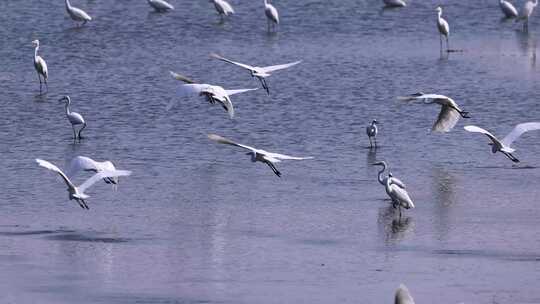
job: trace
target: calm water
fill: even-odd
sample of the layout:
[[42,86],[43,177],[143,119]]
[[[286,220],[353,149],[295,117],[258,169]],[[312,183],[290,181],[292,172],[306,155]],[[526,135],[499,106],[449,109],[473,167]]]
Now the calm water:
[[[399,282],[407,283],[418,303],[540,303],[540,255],[539,218],[540,132],[526,134],[516,144],[516,156],[523,161],[517,168],[501,154],[492,155],[485,137],[462,130],[466,122],[482,126],[502,136],[519,122],[540,120],[540,76],[534,53],[540,25],[537,12],[526,35],[512,22],[502,22],[497,1],[444,1],[444,14],[451,26],[451,47],[465,51],[440,59],[434,7],[442,1],[412,1],[407,9],[381,11],[381,1],[289,1],[275,1],[283,22],[278,35],[268,35],[261,1],[232,0],[238,14],[221,25],[210,2],[171,0],[177,9],[169,14],[154,14],[143,0],[80,0],[73,4],[87,10],[96,20],[79,29],[67,16],[62,1],[4,0],[0,1],[0,116],[2,178],[0,234],[0,303],[391,303]],[[270,98],[261,90],[233,96],[237,118],[231,121],[223,109],[198,100],[176,100],[176,106],[166,111],[179,83],[168,76],[171,69],[199,80],[237,89],[259,86],[246,72],[208,57],[212,51],[250,64],[269,65],[302,59],[304,63],[269,78]],[[89,211],[84,211],[68,198],[62,180],[34,163],[36,156],[65,167],[76,154],[114,161],[119,168],[133,170],[133,176],[121,179],[117,192],[101,182],[90,189]],[[451,133],[441,135],[428,132],[438,112],[438,107],[399,104],[394,97],[420,90],[450,95],[474,117],[468,121],[461,120]],[[277,152],[316,157],[314,161],[279,163],[284,178],[279,179],[263,164],[252,164],[241,150],[208,141],[206,133],[217,133],[244,143]],[[394,174],[406,182],[417,207],[399,222],[376,178],[377,169],[369,165],[376,160],[388,160]],[[87,119],[86,139],[74,145],[70,126],[57,99],[68,93],[72,98],[74,109]],[[41,41],[40,53],[49,65],[49,93],[41,97],[32,61],[34,38]],[[380,121],[379,149],[370,152],[364,128],[374,117]]]

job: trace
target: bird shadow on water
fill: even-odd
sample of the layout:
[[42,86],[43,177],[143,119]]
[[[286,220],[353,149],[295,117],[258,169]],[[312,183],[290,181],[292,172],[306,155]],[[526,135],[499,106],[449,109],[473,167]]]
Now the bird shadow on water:
[[391,206],[388,206],[379,208],[378,215],[378,226],[380,235],[381,235],[386,243],[395,243],[403,240],[414,228],[414,222],[413,218],[402,213],[401,219],[399,216],[399,211]]
[[85,232],[69,231],[71,232],[64,232],[51,234],[44,237],[46,240],[62,241],[91,242],[104,243],[125,243],[130,241],[133,239],[126,238],[109,236],[105,233],[97,232],[93,231]]

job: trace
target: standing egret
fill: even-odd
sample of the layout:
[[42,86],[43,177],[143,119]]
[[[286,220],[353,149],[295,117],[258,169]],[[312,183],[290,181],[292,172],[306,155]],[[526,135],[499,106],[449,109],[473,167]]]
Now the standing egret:
[[390,172],[386,181],[385,188],[387,193],[391,199],[393,203],[393,207],[399,209],[399,217],[401,218],[402,215],[401,208],[410,209],[415,208],[414,204],[410,197],[405,189],[401,188],[398,184],[393,181],[394,179]]
[[174,10],[174,7],[170,4],[164,0],[147,0],[149,5],[157,12],[166,12],[170,10]]
[[499,3],[501,9],[506,18],[514,18],[518,16],[518,12],[516,8],[508,1],[504,0],[500,0]]
[[[383,173],[386,171],[387,167],[388,167],[386,162],[385,161],[382,161],[374,163],[371,165],[378,166],[382,166],[382,168],[378,173],[378,181],[381,185],[386,186],[387,179],[391,177],[390,175],[388,175],[383,177]],[[401,188],[405,189],[406,187],[404,183],[400,180],[399,179],[392,176],[392,180],[390,181],[394,184],[395,184]]]
[[376,137],[378,133],[377,122],[378,124],[377,120],[373,120],[370,125],[366,127],[366,133],[369,139],[370,143],[370,148],[373,148],[372,137],[375,143],[375,147],[376,149],[377,145]]
[[227,59],[217,54],[213,53],[212,52],[211,57],[212,57],[223,61],[243,68],[249,70],[252,77],[256,77],[260,81],[262,86],[266,91],[269,96],[269,89],[267,84],[265,78],[271,76],[271,72],[272,72],[288,68],[301,63],[301,61],[297,61],[289,63],[277,65],[262,67],[252,66]]
[[281,173],[277,169],[274,164],[283,160],[300,160],[313,159],[313,157],[295,157],[276,153],[268,152],[264,150],[258,149],[245,145],[240,144],[215,134],[209,134],[208,137],[212,140],[222,144],[226,144],[235,146],[250,150],[246,155],[251,155],[251,161],[256,162],[258,161],[267,164],[278,177],[281,177]]
[[48,169],[53,171],[59,174],[65,182],[68,187],[69,199],[74,200],[84,209],[89,209],[89,208],[85,201],[89,196],[83,192],[87,189],[100,179],[107,178],[111,178],[121,176],[128,176],[132,172],[123,170],[103,171],[95,174],[78,187],[74,185],[71,181],[58,167],[51,163],[47,161],[40,159],[36,159],[36,162],[41,166]]
[[[117,169],[111,161],[107,161],[99,162],[92,159],[88,157],[82,156],[77,156],[71,160],[68,170],[66,175],[71,178],[77,174],[81,171],[91,172],[98,173],[106,171],[114,171]],[[118,185],[118,177],[105,177],[103,179],[105,183],[109,184]]]
[[[210,104],[214,104],[218,101],[227,112],[228,112],[231,119],[234,117],[234,108],[229,96],[232,95],[249,91],[257,90],[257,88],[253,89],[226,90],[222,87],[208,84],[200,84],[196,83],[192,80],[182,75],[170,71],[170,73],[174,79],[182,81],[186,83],[180,87],[179,91],[180,97],[199,96],[204,96]],[[172,107],[171,103],[168,108]]]
[[396,290],[394,304],[415,304],[414,300],[411,295],[408,289],[404,284],[400,284],[399,288]]
[[82,25],[87,24],[85,23],[92,20],[92,19],[86,12],[81,9],[71,6],[69,0],[65,0],[66,9],[68,13],[71,18],[72,19],[77,22],[77,26],[79,26],[78,22],[83,22]]
[[42,76],[47,90],[48,92],[48,87],[47,83],[48,73],[47,65],[45,61],[42,57],[38,55],[39,45],[40,45],[39,40],[35,40],[31,42],[35,48],[34,59],[34,66],[38,75],[38,77],[40,84],[40,95],[42,91],[42,82],[41,78]]
[[524,133],[530,131],[536,130],[540,130],[540,122],[529,122],[527,123],[523,123],[516,125],[512,131],[501,140],[497,138],[489,132],[482,128],[472,125],[468,125],[463,128],[470,132],[482,133],[489,137],[492,142],[488,144],[492,147],[492,153],[495,153],[499,151],[515,163],[520,161],[511,154],[516,150],[509,146],[516,140]]
[[407,4],[406,3],[404,0],[383,0],[383,4],[384,3],[386,7],[406,7]]
[[233,14],[235,13],[233,8],[232,7],[227,1],[223,0],[210,0],[211,3],[212,1],[214,5],[216,10],[218,13],[222,21],[225,19],[223,18],[229,15],[229,14]]
[[522,10],[521,15],[518,20],[523,20],[523,30],[527,32],[528,28],[529,18],[538,4],[538,0],[527,0],[524,5]]
[[402,97],[398,97],[398,99],[404,101],[408,101],[423,100],[424,104],[439,104],[441,107],[438,117],[433,126],[431,131],[440,132],[449,132],[457,123],[460,117],[466,118],[470,118],[469,113],[465,111],[461,110],[457,103],[452,99],[448,97],[443,95],[433,94],[425,94],[421,92],[410,95]]
[[442,54],[443,46],[442,36],[445,36],[446,40],[446,48],[447,52],[450,50],[449,45],[449,36],[450,30],[448,22],[443,18],[442,17],[442,9],[439,5],[436,10],[438,15],[437,24],[438,29],[440,34],[440,49]]
[[268,0],[264,0],[265,9],[265,13],[267,18],[267,28],[268,32],[272,31],[270,30],[271,24],[274,29],[276,25],[279,25],[279,15],[277,10],[272,4],[268,3]]
[[[77,138],[81,139],[81,133],[82,131],[86,126],[87,125],[82,115],[76,112],[71,112],[69,107],[71,103],[70,97],[66,95],[60,99],[59,100],[60,102],[65,101],[65,107],[66,115],[71,124],[73,129],[74,139],[78,139]],[[77,134],[75,127],[77,125],[82,125]]]

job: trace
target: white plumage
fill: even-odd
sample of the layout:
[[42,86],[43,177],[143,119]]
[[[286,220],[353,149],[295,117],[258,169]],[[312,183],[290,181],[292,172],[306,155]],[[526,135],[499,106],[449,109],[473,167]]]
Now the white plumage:
[[394,208],[399,208],[399,215],[401,219],[401,208],[410,209],[415,208],[415,206],[407,191],[403,188],[398,185],[394,180],[394,179],[390,173],[388,178],[387,178],[385,186],[387,194],[389,195],[392,200]]
[[504,0],[500,0],[499,3],[501,10],[507,19],[508,18],[514,18],[518,16],[518,12],[516,8],[508,1]]
[[[65,101],[65,108],[66,116],[72,126],[73,131],[74,135],[74,139],[81,138],[81,133],[82,131],[86,126],[87,125],[82,115],[76,112],[74,112],[70,111],[70,108],[71,100],[69,96],[64,96],[58,101]],[[75,127],[79,125],[82,125],[77,134]]]
[[268,0],[264,0],[265,12],[265,14],[267,18],[267,28],[269,32],[271,31],[271,27],[275,29],[275,26],[279,24],[279,15],[277,10],[272,4],[268,3]]
[[92,19],[86,12],[79,8],[72,6],[69,0],[65,0],[66,10],[71,18],[72,19],[77,22],[83,22],[82,25],[83,25],[87,22],[92,20]]
[[449,40],[450,28],[448,22],[443,18],[442,17],[442,8],[438,6],[436,10],[438,15],[437,21],[437,25],[440,35],[440,39],[441,53],[442,51],[442,37],[443,35],[446,39],[446,47],[447,51],[450,49],[449,44]]
[[388,7],[406,7],[407,4],[406,3],[404,0],[383,0],[383,3]]
[[399,288],[396,290],[394,304],[415,304],[414,300],[411,295],[408,289],[404,284],[400,284]]
[[524,31],[528,31],[528,29],[529,19],[533,12],[535,8],[538,4],[538,0],[527,0],[524,5],[520,15],[519,20],[523,20],[523,27]]
[[148,3],[155,11],[160,12],[165,12],[169,10],[174,10],[174,7],[170,4],[164,0],[148,0]]
[[40,84],[40,94],[42,91],[42,82],[41,77],[42,77],[48,92],[47,78],[48,80],[48,70],[47,65],[45,61],[42,57],[38,55],[39,46],[40,44],[39,40],[33,40],[32,43],[35,49],[34,56],[34,66],[37,73]]
[[[97,173],[107,171],[114,171],[117,169],[111,161],[107,161],[99,162],[92,159],[88,157],[82,156],[77,156],[71,160],[69,167],[67,171],[67,176],[71,178],[75,176],[80,172],[92,172]],[[105,183],[114,185],[115,187],[118,183],[118,177],[107,177],[103,179]]]

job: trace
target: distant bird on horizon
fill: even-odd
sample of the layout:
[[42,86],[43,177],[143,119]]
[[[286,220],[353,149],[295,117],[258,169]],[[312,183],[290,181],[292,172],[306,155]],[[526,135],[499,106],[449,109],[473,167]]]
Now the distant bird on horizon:
[[522,135],[526,132],[536,130],[540,130],[540,122],[529,122],[527,123],[523,123],[516,125],[512,131],[501,140],[496,137],[485,129],[472,125],[468,125],[463,128],[467,131],[484,134],[493,142],[488,144],[492,147],[492,153],[501,152],[508,158],[514,162],[519,162],[519,160],[511,154],[516,150],[509,146]]
[[384,3],[386,7],[406,7],[407,4],[406,3],[404,0],[383,0],[383,4]]
[[508,1],[504,0],[500,0],[499,3],[501,10],[507,19],[512,18],[518,17],[518,12],[516,8]]
[[400,285],[396,291],[395,295],[394,304],[415,304],[414,300],[411,295],[408,289],[404,284],[400,284]]
[[[70,97],[66,95],[58,100],[61,102],[65,102],[65,107],[66,115],[68,119],[72,126],[75,141],[77,138],[81,139],[81,133],[82,131],[87,125],[82,115],[76,112],[71,112],[69,106],[70,108],[71,101]],[[83,125],[82,126],[77,133],[75,127],[79,125]]]
[[[111,161],[105,161],[101,162],[97,161],[85,156],[77,156],[71,160],[69,167],[66,174],[69,178],[76,176],[80,171],[98,173],[106,171],[114,171],[117,169]],[[118,177],[106,177],[102,179],[108,184],[112,184],[115,188],[119,181]]]
[[34,66],[37,73],[40,84],[40,95],[42,92],[42,82],[41,77],[43,77],[43,81],[45,84],[48,93],[48,87],[47,83],[48,75],[48,70],[47,65],[45,61],[42,57],[38,55],[38,52],[40,44],[39,40],[35,39],[37,40],[32,41],[33,47],[35,48],[34,57]]
[[538,4],[538,0],[527,0],[524,5],[520,15],[518,19],[515,20],[518,21],[523,21],[523,31],[528,32],[529,19],[533,12],[535,8]]
[[271,76],[271,73],[280,70],[288,68],[298,64],[302,62],[302,60],[289,63],[277,65],[261,67],[256,66],[252,66],[230,60],[219,55],[214,53],[213,52],[210,56],[217,59],[240,67],[245,69],[249,71],[252,77],[256,77],[261,83],[262,86],[266,91],[269,96],[269,88],[266,82],[265,78]]
[[449,38],[450,30],[448,22],[443,18],[442,17],[442,9],[440,6],[436,9],[438,17],[437,20],[437,25],[440,35],[440,47],[441,53],[443,49],[443,44],[442,37],[443,35],[446,39],[446,47],[447,53],[450,49],[449,44]]
[[419,92],[408,96],[398,97],[398,100],[407,101],[411,101],[422,100],[424,104],[439,104],[441,107],[438,117],[433,126],[431,131],[438,132],[449,132],[457,123],[460,117],[466,118],[470,118],[469,112],[463,111],[455,101],[449,97],[443,95],[435,94],[426,94]]
[[173,6],[164,0],[147,0],[149,5],[157,12],[166,12],[170,10],[174,10],[174,6]]
[[225,0],[210,0],[210,2],[213,2],[214,6],[222,21],[224,21],[224,18],[230,15],[235,13],[235,12],[232,6]]
[[74,200],[79,204],[81,208],[89,210],[89,208],[85,200],[90,197],[84,193],[88,188],[101,179],[107,178],[111,178],[121,176],[128,176],[132,172],[123,170],[105,171],[100,172],[95,174],[78,187],[74,185],[70,179],[55,165],[45,160],[39,159],[35,159],[38,165],[55,172],[59,174],[64,181],[68,187],[69,199]]
[[[175,79],[187,83],[180,87],[179,91],[180,97],[204,96],[209,103],[214,104],[218,101],[228,113],[231,119],[234,117],[234,108],[229,96],[249,91],[257,90],[259,88],[249,89],[225,90],[223,87],[214,85],[196,83],[189,78],[180,74],[170,71],[171,76]],[[172,103],[169,103],[168,109],[172,108]]]
[[[71,5],[69,0],[65,0],[66,10],[71,18],[72,20],[76,21],[78,26],[79,26],[85,25],[87,21],[88,22],[92,20],[92,19],[86,12],[79,8],[75,7]],[[83,24],[79,25],[78,22],[83,22],[81,23]]]
[[261,162],[267,164],[278,177],[281,177],[281,173],[276,169],[275,163],[281,162],[283,160],[302,160],[313,159],[313,157],[297,157],[281,154],[269,152],[261,149],[257,149],[249,146],[240,144],[215,134],[209,134],[208,138],[219,143],[224,144],[236,146],[251,151],[246,154],[251,156],[251,162]]
[[273,5],[268,2],[268,0],[264,0],[265,12],[265,14],[267,18],[267,28],[268,32],[271,32],[271,26],[274,31],[279,24],[279,15],[277,10]]
[[377,120],[374,119],[371,123],[371,124],[366,127],[366,133],[369,139],[370,143],[370,148],[374,148],[373,147],[372,137],[375,144],[375,148],[377,148],[377,144],[376,137],[378,133],[378,131],[377,124],[378,124]]

